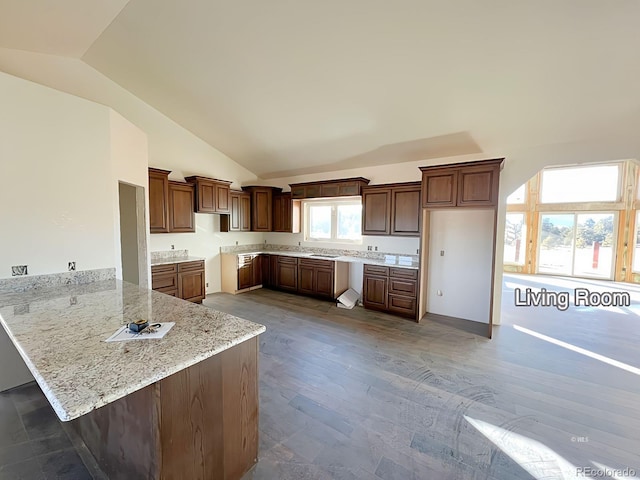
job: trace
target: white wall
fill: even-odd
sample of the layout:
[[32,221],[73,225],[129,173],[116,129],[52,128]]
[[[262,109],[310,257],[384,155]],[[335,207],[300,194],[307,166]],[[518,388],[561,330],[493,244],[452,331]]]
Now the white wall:
[[67,272],[69,261],[76,261],[77,270],[107,268],[116,266],[114,214],[113,207],[117,198],[109,181],[111,177],[109,112],[107,108],[6,74],[0,74],[0,159],[0,216],[3,232],[0,253],[0,278],[11,277],[11,265],[28,264],[30,275]]
[[[493,243],[493,210],[470,210],[458,209],[446,210],[431,211],[430,224],[428,280],[426,287],[427,291],[427,311],[433,313],[488,323],[490,307],[490,288],[492,268],[491,254]],[[442,291],[442,296],[437,295],[438,290]]]

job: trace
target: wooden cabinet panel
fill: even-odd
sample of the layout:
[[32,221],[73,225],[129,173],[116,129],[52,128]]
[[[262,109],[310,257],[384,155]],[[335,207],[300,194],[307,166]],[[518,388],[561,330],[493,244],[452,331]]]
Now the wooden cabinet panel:
[[257,286],[262,284],[262,280],[263,276],[262,271],[262,260],[261,255],[254,255],[252,259],[252,286]]
[[198,213],[230,214],[230,186],[231,182],[228,181],[197,176],[185,177],[186,182],[194,183],[196,187],[195,206],[195,211]]
[[334,183],[335,184],[326,184],[321,186],[321,196],[324,197],[337,197],[339,194],[339,185]]
[[277,284],[280,289],[294,292],[298,290],[298,267],[297,258],[278,256],[277,279],[278,283]]
[[482,161],[472,162],[435,167],[419,167],[422,171],[422,203],[424,208],[457,207],[474,207],[497,206],[500,168],[504,159],[494,159]]
[[169,231],[178,233],[191,232],[195,232],[195,221],[193,209],[194,201],[194,186],[191,184],[169,181]]
[[389,293],[393,294],[410,296],[417,297],[417,282],[414,280],[409,280],[392,277],[390,277],[389,282]]
[[393,188],[391,192],[392,196],[391,217],[391,235],[408,236],[420,236],[422,215],[420,198],[422,192],[418,183],[415,187],[405,187]]
[[314,285],[315,295],[326,298],[330,299],[334,298],[335,291],[334,284],[334,270],[325,268],[316,268],[314,272]]
[[347,196],[356,196],[361,195],[362,189],[369,183],[368,179],[361,177],[350,178],[310,182],[295,184],[291,184],[291,191],[293,199]]
[[273,195],[279,193],[281,189],[274,187],[250,186],[246,186],[242,189],[250,194],[251,214],[251,231],[260,231],[264,232],[273,230]]
[[277,288],[278,284],[278,255],[269,255],[269,283],[273,288]]
[[220,232],[239,231],[250,231],[250,201],[250,195],[244,192],[235,191],[231,191],[229,195],[229,205],[230,215],[222,215],[220,218]]
[[366,308],[379,309],[386,310],[388,305],[388,277],[368,276],[364,276],[363,293],[363,303]]
[[497,204],[498,182],[498,168],[480,167],[469,167],[460,170],[458,177],[458,191],[457,206],[481,206],[485,205],[489,206]]
[[363,189],[362,198],[363,207],[362,230],[362,235],[388,235],[390,231],[391,189],[376,189]]
[[152,266],[151,270],[152,274],[152,289],[169,295],[176,296],[185,300],[199,303],[204,299],[206,294],[205,287],[205,273],[203,260],[194,261]]
[[390,267],[389,270],[389,277],[395,277],[409,279],[418,280],[418,270],[414,269]]
[[416,307],[417,303],[416,298],[412,297],[403,296],[399,296],[390,294],[388,301],[388,310],[391,312],[410,317],[415,318],[416,314]]
[[382,266],[376,265],[365,264],[363,270],[364,274],[376,275],[381,276],[389,276],[389,267]]
[[164,233],[169,232],[169,183],[168,179],[169,171],[157,169],[149,168],[149,189],[148,187],[149,201],[150,233]]
[[270,259],[271,255],[267,254],[261,254],[260,256],[262,277],[261,282],[263,287],[268,288],[272,287],[271,278],[271,274],[270,272],[271,268]]
[[369,235],[420,236],[422,215],[420,199],[421,195],[421,184],[417,182],[410,182],[406,183],[392,184],[366,187],[362,189],[363,212],[362,227],[362,235]]
[[238,290],[241,290],[249,288],[252,286],[253,278],[253,273],[251,264],[250,263],[238,267]]
[[458,170],[444,169],[440,169],[423,173],[422,190],[423,207],[427,208],[456,206],[457,181]]
[[301,265],[298,268],[298,292],[311,295],[315,294],[315,280],[314,282],[315,271],[314,267]]

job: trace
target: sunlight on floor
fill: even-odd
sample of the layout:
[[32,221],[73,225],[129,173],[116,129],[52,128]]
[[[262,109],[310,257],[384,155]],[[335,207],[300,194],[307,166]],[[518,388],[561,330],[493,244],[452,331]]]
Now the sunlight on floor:
[[535,337],[553,344],[600,361],[640,376],[640,368],[635,367],[588,350],[539,333],[517,325],[513,325],[513,328],[521,332]]
[[578,468],[565,459],[553,450],[540,442],[522,435],[483,421],[466,416],[463,417],[475,428],[536,479],[578,479]]

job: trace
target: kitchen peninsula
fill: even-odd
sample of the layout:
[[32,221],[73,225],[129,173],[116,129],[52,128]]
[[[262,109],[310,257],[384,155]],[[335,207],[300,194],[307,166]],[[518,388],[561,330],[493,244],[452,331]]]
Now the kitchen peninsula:
[[[70,421],[109,478],[205,478],[238,479],[257,461],[258,429],[257,335],[265,331],[264,326],[118,280],[107,280],[80,285],[70,285],[27,290],[23,292],[0,291],[0,321],[61,420]],[[106,339],[123,324],[146,318],[150,323],[176,322],[163,339],[106,343]]]

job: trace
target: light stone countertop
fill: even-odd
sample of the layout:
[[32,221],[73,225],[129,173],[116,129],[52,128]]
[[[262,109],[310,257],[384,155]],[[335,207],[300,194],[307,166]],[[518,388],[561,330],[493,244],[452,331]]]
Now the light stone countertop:
[[336,256],[324,256],[320,254],[316,254],[309,252],[292,251],[270,250],[253,250],[247,251],[233,252],[223,253],[227,255],[266,254],[278,255],[334,261],[375,265],[396,267],[412,269],[419,269],[419,262],[409,261],[405,262],[401,261],[401,255],[387,255],[385,259],[376,259],[344,255]]
[[[256,336],[265,331],[264,326],[221,312],[117,280],[109,280],[89,284],[30,290],[20,293],[0,291],[0,321],[61,420],[69,421],[116,400]],[[105,340],[123,325],[138,319],[147,319],[150,323],[177,322],[163,339],[105,343]]]
[[169,257],[154,259],[151,260],[151,266],[165,265],[168,264],[189,262],[193,261],[206,260],[206,257],[188,256],[178,256],[174,257]]

